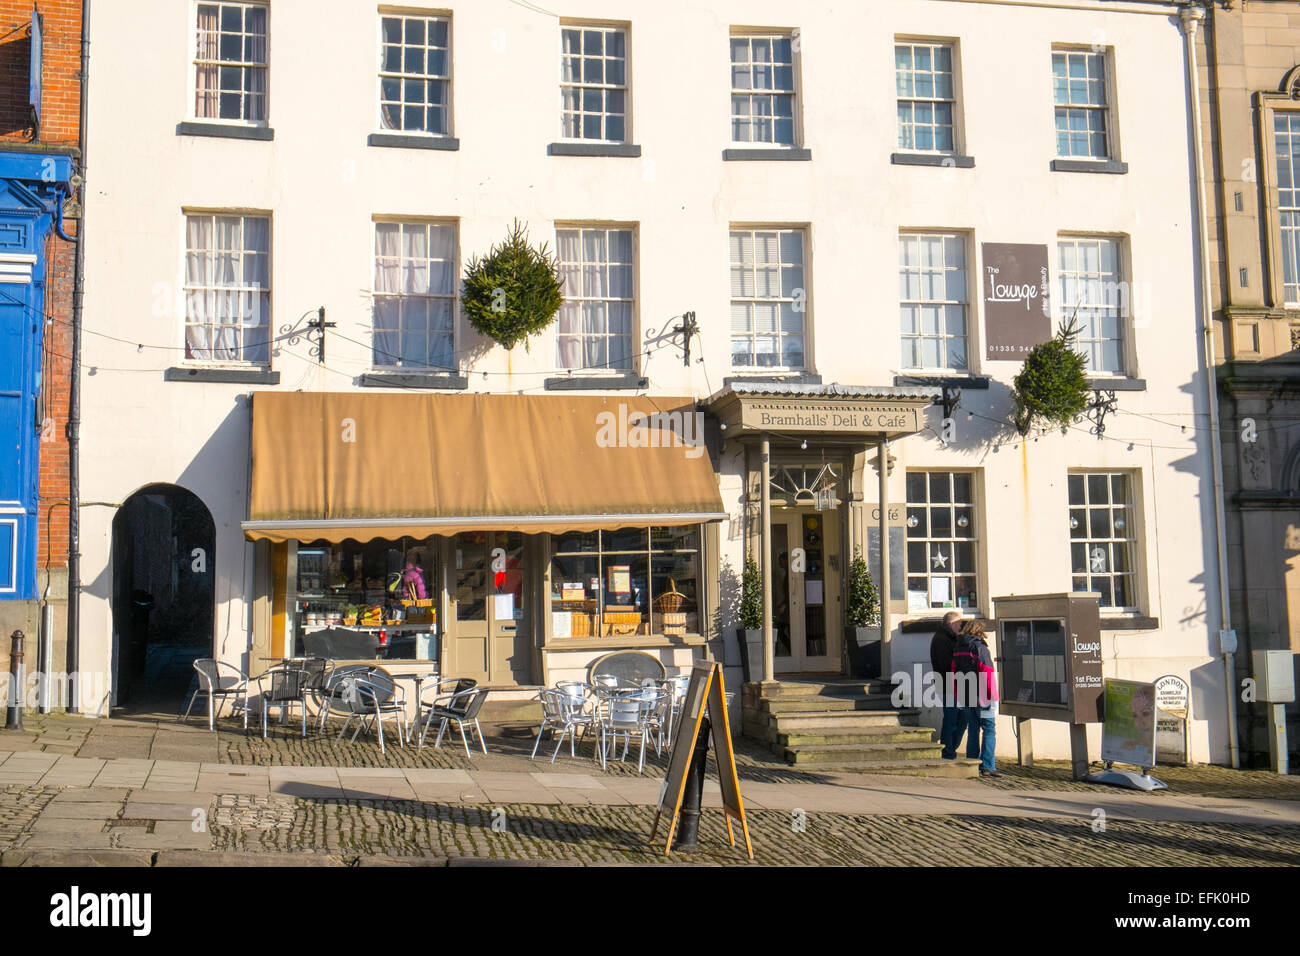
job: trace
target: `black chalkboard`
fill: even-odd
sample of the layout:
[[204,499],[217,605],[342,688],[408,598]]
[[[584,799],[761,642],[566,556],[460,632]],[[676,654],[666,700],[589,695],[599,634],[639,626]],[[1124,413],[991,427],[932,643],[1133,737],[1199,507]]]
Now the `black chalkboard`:
[[714,756],[719,775],[724,815],[731,844],[736,845],[731,820],[734,816],[741,824],[749,859],[753,857],[739,786],[726,709],[721,665],[713,661],[701,661],[694,664],[685,698],[682,715],[671,751],[668,771],[660,796],[650,840],[654,841],[661,816],[667,811],[669,820],[666,854],[670,853],[687,781],[687,775],[705,713],[710,719]]

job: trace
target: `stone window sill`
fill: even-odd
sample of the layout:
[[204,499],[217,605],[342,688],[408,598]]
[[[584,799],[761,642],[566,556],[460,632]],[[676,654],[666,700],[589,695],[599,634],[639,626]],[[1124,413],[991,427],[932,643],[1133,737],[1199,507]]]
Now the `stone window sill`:
[[1095,173],[1102,174],[1127,174],[1129,170],[1127,163],[1110,160],[1084,160],[1056,159],[1051,162],[1050,166],[1051,170],[1061,172]]
[[956,168],[974,168],[974,157],[943,153],[891,153],[891,163],[897,165],[905,165]]
[[468,377],[454,373],[426,371],[383,371],[365,373],[360,376],[359,387],[383,387],[417,389],[468,390]]
[[191,136],[269,141],[274,139],[274,130],[269,127],[212,123],[197,121],[183,121],[176,126],[176,134],[180,136]]
[[728,148],[723,151],[723,161],[811,161],[810,149],[788,148]]
[[259,368],[203,367],[180,366],[166,369],[164,373],[164,381],[173,382],[187,382],[278,385],[280,380],[280,372]]
[[459,149],[459,140],[454,137],[425,135],[375,133],[369,135],[367,139],[367,146],[432,150],[455,151]]
[[641,146],[633,144],[553,142],[547,146],[547,154],[554,156],[580,156],[636,158],[642,156]]
[[899,375],[894,377],[893,383],[896,387],[907,386],[929,386],[981,390],[986,390],[990,387],[991,377],[984,375],[932,375],[918,374],[916,375]]
[[637,390],[647,388],[649,384],[648,378],[640,376],[635,373],[628,373],[624,375],[598,376],[582,376],[578,375],[549,378],[544,381],[544,390]]
[[1148,388],[1145,379],[1138,379],[1121,377],[1111,378],[1102,377],[1088,379],[1088,385],[1090,389],[1101,390],[1126,391],[1144,391]]

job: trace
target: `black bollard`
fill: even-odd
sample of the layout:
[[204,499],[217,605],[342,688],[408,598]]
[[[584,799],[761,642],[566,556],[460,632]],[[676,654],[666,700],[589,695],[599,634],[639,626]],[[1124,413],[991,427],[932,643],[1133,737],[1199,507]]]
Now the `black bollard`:
[[10,669],[10,691],[5,730],[22,730],[23,677],[24,635],[21,630],[15,630],[11,636]]
[[676,841],[673,850],[688,852],[698,850],[698,835],[707,756],[711,730],[710,719],[706,716],[702,720],[686,782]]

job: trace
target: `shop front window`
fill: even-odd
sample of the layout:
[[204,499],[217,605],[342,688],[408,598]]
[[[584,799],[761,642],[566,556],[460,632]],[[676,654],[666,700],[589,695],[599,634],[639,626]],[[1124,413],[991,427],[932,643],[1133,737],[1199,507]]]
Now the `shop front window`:
[[382,541],[336,544],[324,542],[300,545],[297,555],[297,592],[293,656],[333,656],[330,629],[348,631],[345,656],[368,657],[367,648],[372,641],[374,658],[437,660],[437,602],[437,539],[418,541],[406,539],[398,542]]
[[696,526],[680,527],[629,527],[610,531],[572,532],[554,536],[550,571],[551,589],[552,635],[557,638],[612,637],[658,634],[667,635],[700,634],[700,529]]

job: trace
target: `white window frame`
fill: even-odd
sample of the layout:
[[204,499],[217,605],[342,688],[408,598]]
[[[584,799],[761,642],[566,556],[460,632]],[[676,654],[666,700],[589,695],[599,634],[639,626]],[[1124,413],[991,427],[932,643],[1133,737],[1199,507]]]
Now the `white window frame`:
[[[1139,482],[1140,472],[1120,469],[1070,469],[1067,474],[1067,521],[1081,519],[1079,529],[1070,528],[1068,524],[1070,589],[1072,593],[1078,590],[1090,591],[1094,578],[1109,578],[1111,583],[1111,598],[1114,598],[1114,578],[1122,576],[1127,578],[1130,604],[1122,605],[1101,603],[1101,613],[1113,615],[1134,614],[1139,612],[1142,600],[1142,592]],[[1127,536],[1115,536],[1113,523],[1115,514],[1113,481],[1117,476],[1124,480],[1128,501],[1120,506],[1126,513]],[[1092,537],[1091,511],[1104,509],[1110,512],[1111,535]],[[1107,478],[1107,498],[1105,503],[1092,502],[1088,478],[1103,475]],[[1069,483],[1075,477],[1083,478],[1084,497],[1081,505],[1071,502]],[[1092,552],[1096,546],[1105,546],[1106,570],[1092,571]],[[1129,567],[1127,571],[1114,571],[1114,549],[1117,545],[1124,547]],[[1086,572],[1076,572],[1075,546],[1083,544]],[[1087,587],[1079,589],[1075,585],[1081,577]],[[1084,532],[1076,536],[1076,529]]]
[[[370,254],[372,302],[371,327],[372,342],[370,359],[371,367],[376,371],[389,372],[404,370],[442,372],[455,371],[459,366],[457,348],[457,329],[460,310],[460,260],[459,225],[458,220],[392,216],[381,216],[372,221],[372,241]],[[397,225],[401,231],[408,227],[444,227],[450,229],[452,241],[451,263],[452,269],[452,294],[430,293],[382,292],[376,289],[379,262],[378,237],[380,225]],[[398,358],[395,362],[381,364],[375,360],[377,303],[380,298],[439,300],[450,303],[450,347],[451,363],[447,365],[406,365],[400,358],[402,328],[399,305]],[[404,249],[399,246],[399,269],[404,275],[407,259]],[[429,247],[426,242],[426,265],[434,260],[427,255]],[[426,337],[431,336],[426,325]]]
[[[797,49],[799,33],[798,29],[757,28],[753,29],[733,29],[728,34],[728,55],[729,123],[728,140],[732,147],[756,149],[796,149],[802,147],[801,103],[802,99],[800,75],[801,52]],[[787,41],[791,46],[791,83],[789,89],[777,89],[775,83],[775,64],[772,60],[773,86],[765,91],[756,91],[753,87],[743,88],[734,85],[734,69],[737,64],[732,60],[731,47],[735,40],[747,40],[752,82],[753,50],[752,42],[756,40]],[[768,114],[772,124],[773,136],[771,141],[753,140],[753,96],[761,94],[790,97],[792,131],[790,143],[777,142],[775,134],[776,114]],[[735,139],[735,125],[737,117],[731,97],[748,96],[751,109],[749,113],[751,140]]]
[[[189,19],[188,116],[196,122],[244,127],[263,128],[270,126],[270,72],[272,31],[270,4],[256,0],[194,0],[190,7]],[[244,8],[258,8],[264,11],[266,21],[265,62],[260,65],[265,77],[265,89],[262,94],[264,105],[264,116],[262,120],[236,119],[200,115],[198,109],[198,92],[199,56],[198,23],[199,9],[204,6],[236,6]],[[242,69],[256,68],[257,64],[247,61],[218,61],[203,61],[216,64],[218,72],[217,87],[217,112],[220,113],[220,64],[237,65]],[[220,28],[220,8],[218,14],[218,27]]]
[[[632,143],[632,103],[631,48],[632,40],[630,24],[621,22],[565,20],[561,22],[558,39],[559,53],[559,141],[567,143],[611,144],[619,145]],[[582,34],[587,31],[599,31],[606,35],[602,40],[602,53],[599,58],[607,62],[610,58],[606,52],[609,32],[622,33],[624,48],[624,80],[623,84],[589,83],[583,78],[575,82],[565,80],[565,60],[564,33],[572,30],[579,30],[581,47],[585,50]],[[607,119],[611,114],[605,110],[606,94],[611,91],[621,91],[624,97],[623,138],[565,136],[565,118],[566,114],[565,91],[571,89],[601,91],[602,104],[601,121],[602,134],[607,131]],[[587,111],[580,102],[578,128],[581,133],[583,117],[597,114]],[[578,55],[580,65],[589,57],[583,52]]]
[[[1271,158],[1276,172],[1274,191],[1277,212],[1278,260],[1280,266],[1276,281],[1281,293],[1281,301],[1285,308],[1300,308],[1300,160],[1295,159],[1300,148],[1300,110],[1273,110],[1272,117]],[[1277,127],[1284,119],[1287,125],[1286,137],[1291,148],[1293,160],[1285,168],[1276,144],[1281,135]],[[1289,173],[1290,188],[1284,188],[1283,168]],[[1291,201],[1288,205],[1283,202],[1283,192],[1289,193]],[[1291,282],[1287,278],[1288,268],[1291,274]]]
[[[422,11],[405,8],[380,7],[378,11],[376,49],[375,123],[377,131],[383,134],[441,139],[454,137],[454,54],[453,15],[448,12],[432,10]],[[395,19],[403,20],[403,39],[400,49],[405,50],[405,20],[425,20],[426,30],[426,71],[427,67],[427,32],[430,22],[446,23],[447,35],[446,58],[446,74],[442,75],[428,73],[408,74],[404,70],[394,73],[384,69],[384,49],[386,45],[383,26],[384,19]],[[391,127],[385,124],[383,86],[385,79],[397,78],[402,84],[408,79],[417,79],[423,82],[438,81],[445,83],[446,93],[444,107],[446,120],[444,132],[431,132],[427,129],[410,129]]]
[[[1051,51],[1052,58],[1053,154],[1056,158],[1069,161],[1105,163],[1119,160],[1117,127],[1117,112],[1115,107],[1114,60],[1109,48],[1099,50],[1094,47],[1053,44]],[[1055,62],[1056,56],[1065,56],[1066,62],[1067,98],[1071,57],[1089,57],[1088,63],[1099,62],[1103,71],[1100,84],[1104,103],[1098,104],[1090,101],[1079,103],[1072,102],[1061,104],[1056,101],[1056,83]],[[1104,126],[1105,153],[1099,156],[1092,154],[1090,144],[1088,153],[1061,152],[1059,141],[1060,132],[1057,126],[1057,112],[1063,109],[1070,111],[1076,110],[1101,116]]]
[[[901,230],[898,235],[898,261],[895,269],[900,281],[899,296],[899,341],[901,346],[906,339],[937,339],[944,345],[943,363],[933,366],[903,363],[900,350],[900,369],[913,372],[950,372],[969,375],[975,371],[974,353],[975,327],[971,285],[971,261],[973,238],[969,233],[959,230]],[[909,239],[917,240],[917,265],[908,269],[917,273],[918,296],[923,292],[920,239],[944,239],[944,273],[958,271],[948,266],[946,240],[959,239],[962,243],[962,258],[960,270],[965,293],[963,299],[946,298],[941,299],[911,298],[903,296],[902,277],[902,242]],[[946,332],[947,310],[955,306],[962,308],[963,324],[962,336],[965,352],[965,364],[957,366],[948,361],[949,355],[948,341],[956,337]],[[940,308],[945,331],[922,332],[921,310],[927,306]],[[909,333],[904,330],[903,311],[910,306],[916,308],[916,332]],[[948,290],[948,283],[945,277],[945,294]]]
[[[761,334],[755,328],[753,307],[761,303],[774,303],[778,309],[775,330],[769,334],[777,338],[777,363],[773,365],[733,365],[729,356],[728,367],[734,371],[774,373],[801,372],[811,368],[811,340],[809,262],[810,228],[803,224],[757,225],[732,223],[728,232],[729,326],[729,345],[740,334],[748,335],[752,346]],[[757,284],[757,262],[751,263],[750,272],[752,295],[737,294],[732,283],[734,271],[739,264],[732,256],[733,238],[739,233],[748,235],[753,242],[759,234],[775,235],[778,259],[776,264],[766,266],[775,271],[778,292],[773,296],[759,296]],[[802,338],[803,363],[797,366],[784,364],[783,342],[787,336],[797,334]],[[781,252],[781,237],[787,234],[799,235],[801,262],[786,263]],[[780,308],[790,303],[795,314],[801,317],[800,331],[787,333],[781,328]],[[741,334],[735,329],[732,311],[740,302],[749,306],[749,330]],[[783,278],[787,270],[796,268],[803,272],[802,284],[793,288],[790,295],[785,295]],[[749,353],[755,360],[760,353],[754,347]]]
[[[1057,236],[1056,253],[1057,293],[1054,297],[1057,302],[1060,321],[1068,323],[1077,315],[1079,322],[1079,334],[1075,347],[1085,358],[1088,374],[1100,377],[1126,378],[1131,374],[1130,344],[1131,336],[1129,317],[1131,300],[1126,275],[1126,237],[1112,235],[1064,233]],[[1093,345],[1115,340],[1120,367],[1116,369],[1099,369],[1093,361]],[[1113,338],[1089,333],[1090,326],[1087,320],[1090,314],[1095,317],[1110,315],[1116,323],[1117,336]],[[1078,252],[1082,244],[1097,244],[1098,272],[1085,272],[1080,268]],[[1078,288],[1082,285],[1096,287],[1100,299],[1071,297],[1066,286]],[[1109,274],[1101,267],[1103,242],[1113,247],[1114,272]],[[1075,269],[1067,270],[1062,256],[1066,244],[1075,246]],[[1095,318],[1090,328],[1096,332]]]
[[[580,282],[587,264],[585,257],[585,238],[587,233],[595,231],[605,232],[605,259],[596,265],[603,266],[608,277],[609,260],[609,232],[630,232],[631,256],[630,266],[632,293],[630,298],[608,294],[602,296],[572,295],[565,292],[555,327],[555,364],[557,369],[587,375],[606,375],[618,377],[638,372],[640,367],[639,328],[639,229],[636,223],[580,222],[561,222],[555,224],[556,240],[555,255],[561,271],[562,290],[566,280],[560,233],[571,231],[578,231],[579,254],[584,257],[576,264]],[[605,313],[605,329],[604,333],[560,332],[565,305],[577,302],[579,328],[582,327],[582,305],[586,302],[629,302],[629,364],[625,369],[609,365],[608,340],[614,336],[609,332],[608,309]],[[576,338],[581,342],[598,335],[606,340],[606,363],[602,366],[564,365],[561,347],[562,340]]]
[[[178,312],[180,319],[181,346],[185,353],[184,364],[206,368],[225,367],[269,369],[275,354],[273,281],[274,267],[274,218],[271,211],[248,209],[183,208],[181,218],[180,273]],[[222,358],[196,358],[189,355],[188,329],[195,324],[190,322],[188,297],[190,292],[201,290],[219,294],[224,290],[232,290],[240,294],[265,294],[267,300],[265,333],[267,340],[267,355],[264,361]],[[242,220],[261,219],[267,222],[266,270],[267,284],[263,287],[239,283],[231,286],[202,285],[192,286],[188,280],[189,222],[190,217],[205,217],[213,220],[213,246],[209,252],[209,276],[213,276],[216,251],[216,219],[240,217],[242,237],[244,228]],[[241,256],[240,265],[241,276],[243,263]]]
[[[914,117],[916,104],[930,104],[932,108],[946,104],[950,111],[951,146],[946,148],[937,145],[927,148],[915,146],[915,135],[912,145],[906,146],[902,143],[903,124],[901,118],[897,118],[897,151],[907,153],[951,155],[961,155],[961,126],[959,112],[959,72],[958,45],[955,40],[937,38],[898,36],[894,39],[895,63],[894,70],[896,114],[898,107],[905,103],[912,104]],[[897,63],[897,51],[902,45],[912,49],[913,63],[916,47],[929,48],[932,59],[936,50],[945,49],[949,57],[951,88],[951,97],[930,96],[904,95],[898,88],[899,69]],[[936,78],[941,75],[941,71],[931,69],[930,74]],[[931,127],[937,129],[941,124],[931,123]]]
[[[908,613],[925,616],[945,613],[949,610],[960,610],[966,614],[978,614],[985,605],[985,579],[982,573],[980,487],[979,472],[968,469],[919,468],[907,470],[904,495],[907,518],[904,535],[904,565],[906,589],[910,596],[912,579],[925,577],[926,605],[925,609],[913,609],[908,600]],[[962,476],[970,481],[970,501],[935,502],[931,500],[931,475],[946,475],[951,498],[956,496],[955,477]],[[949,591],[952,601],[952,608],[931,606],[931,579],[949,578]],[[959,606],[960,595],[956,592],[956,580],[958,576],[974,578],[977,603]],[[955,571],[957,543],[969,543],[974,567],[971,571],[959,574]],[[938,537],[933,536],[932,513],[937,508],[947,509],[950,520],[949,534]],[[926,494],[924,502],[914,501],[906,480],[914,475],[925,475]],[[912,544],[924,544],[926,553],[925,569],[914,569],[908,561]],[[968,512],[972,531],[969,537],[956,534],[962,510]],[[911,519],[917,517],[919,529],[921,520],[925,522],[923,535],[912,535]],[[945,561],[944,567],[936,569],[934,562],[941,557]],[[925,511],[924,520],[918,513],[919,509]]]

